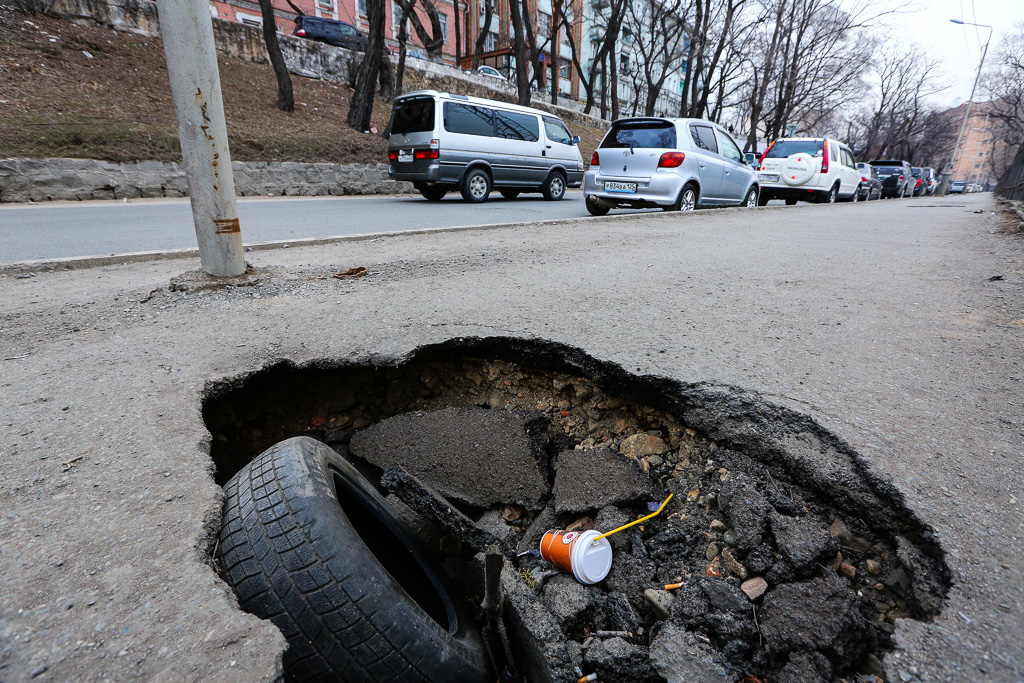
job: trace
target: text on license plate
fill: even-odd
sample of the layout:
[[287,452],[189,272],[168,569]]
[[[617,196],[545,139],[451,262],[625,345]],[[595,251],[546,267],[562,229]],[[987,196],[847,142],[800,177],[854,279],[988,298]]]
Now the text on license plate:
[[637,183],[632,183],[616,182],[606,181],[604,187],[606,191],[612,192],[635,193],[637,188]]
[[399,150],[398,161],[404,163],[413,161],[413,150]]
[[760,181],[773,182],[778,182],[780,178],[779,174],[774,174],[762,173],[758,175]]

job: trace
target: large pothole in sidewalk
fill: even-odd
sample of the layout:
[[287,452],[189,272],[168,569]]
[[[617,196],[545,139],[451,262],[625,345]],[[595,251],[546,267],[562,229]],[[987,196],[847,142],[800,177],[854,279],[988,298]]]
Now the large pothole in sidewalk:
[[[324,441],[378,480],[383,464],[404,464],[400,444],[457,438],[463,423],[487,417],[520,420],[538,449],[533,473],[509,444],[494,444],[481,477],[473,461],[459,481],[459,455],[414,471],[483,527],[522,553],[535,548],[547,528],[609,529],[648,513],[647,503],[675,494],[664,514],[610,538],[615,553],[610,575],[596,585],[584,586],[529,552],[513,558],[516,582],[509,592],[510,622],[517,667],[530,680],[569,681],[593,672],[605,683],[673,680],[787,683],[850,680],[884,675],[880,665],[898,618],[931,620],[942,608],[950,577],[938,542],[891,485],[868,469],[848,445],[807,417],[734,389],[635,375],[569,347],[542,342],[493,338],[462,339],[424,348],[394,364],[315,363],[299,367],[288,362],[208,388],[204,406],[218,482],[222,484],[260,452],[283,439],[303,434]],[[473,554],[423,520],[412,520],[452,576],[463,581],[470,600],[482,596]]]

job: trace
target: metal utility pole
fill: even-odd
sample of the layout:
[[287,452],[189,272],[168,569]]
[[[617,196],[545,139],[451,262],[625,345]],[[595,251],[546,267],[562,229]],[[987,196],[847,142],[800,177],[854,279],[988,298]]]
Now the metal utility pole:
[[202,269],[212,276],[239,276],[246,271],[217,62],[208,0],[157,0],[160,26],[175,109]]
[[963,25],[972,25],[989,29],[989,35],[983,50],[981,59],[970,97],[965,108],[965,112],[959,132],[956,144],[954,148],[948,172],[943,173],[943,178],[936,194],[941,196],[946,194],[950,181],[950,175],[955,171],[957,157],[959,150],[966,128],[974,95],[978,84],[993,31],[991,26],[962,21],[955,19],[950,19],[950,22]]

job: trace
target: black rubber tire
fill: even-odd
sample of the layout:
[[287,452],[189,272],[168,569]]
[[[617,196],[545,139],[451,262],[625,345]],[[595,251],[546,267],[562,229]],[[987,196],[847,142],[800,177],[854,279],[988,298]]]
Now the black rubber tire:
[[551,201],[556,201],[560,200],[564,197],[566,189],[566,179],[559,171],[554,171],[549,174],[542,186],[542,192],[545,199]]
[[791,198],[787,198],[784,203],[788,206],[793,206],[797,204],[798,200],[796,199]]
[[748,208],[752,208],[759,205],[759,198],[758,189],[755,187],[751,187],[748,192],[741,206]]
[[484,170],[480,168],[469,169],[464,176],[460,185],[460,191],[462,196],[465,201],[473,203],[482,203],[487,199],[491,190],[491,180],[489,174]]
[[828,192],[826,195],[819,197],[819,203],[830,204],[834,204],[838,199],[838,185],[834,185]]
[[585,205],[587,210],[590,215],[599,217],[607,215],[610,210],[609,208],[592,202],[588,197],[585,201]]
[[503,198],[510,200],[517,198],[520,194],[520,190],[501,190],[500,193]]
[[[331,448],[306,436],[279,442],[252,461],[227,483],[223,525],[216,554],[225,580],[236,592],[242,609],[274,623],[289,641],[283,662],[287,679],[295,681],[338,680],[349,682],[491,683],[493,679],[475,623],[449,593],[440,577],[370,483]],[[393,577],[362,538],[386,538],[385,544],[370,541],[382,556],[386,547],[392,551],[385,561],[399,579]],[[402,586],[412,586],[411,590],[437,619],[432,618]]]
[[700,208],[699,192],[694,184],[688,182],[682,188],[674,204],[662,207],[664,211],[692,211]]
[[419,189],[419,193],[428,201],[435,202],[442,200],[447,194],[447,190],[430,188]]
[[771,195],[767,194],[763,191],[761,191],[758,198],[758,206],[762,207],[767,205],[773,198]]

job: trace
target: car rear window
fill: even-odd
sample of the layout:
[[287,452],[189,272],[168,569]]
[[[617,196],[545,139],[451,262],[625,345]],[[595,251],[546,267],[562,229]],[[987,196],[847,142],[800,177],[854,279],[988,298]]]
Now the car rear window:
[[424,99],[408,100],[396,105],[393,109],[393,117],[391,129],[391,133],[400,135],[417,132],[429,132],[434,130],[435,116],[435,105],[433,99],[425,98]]
[[903,172],[903,168],[899,166],[887,166],[877,165],[871,164],[875,167],[879,174],[894,174]]
[[912,168],[912,175],[916,178],[920,178],[922,175],[922,170],[919,168],[914,167],[916,168]]
[[668,121],[652,120],[628,121],[614,122],[612,128],[601,143],[601,148],[676,148],[677,144],[675,125]]
[[800,153],[805,153],[814,156],[822,156],[823,152],[823,146],[822,141],[806,140],[777,140],[771,147],[766,154],[766,158],[785,158]]

